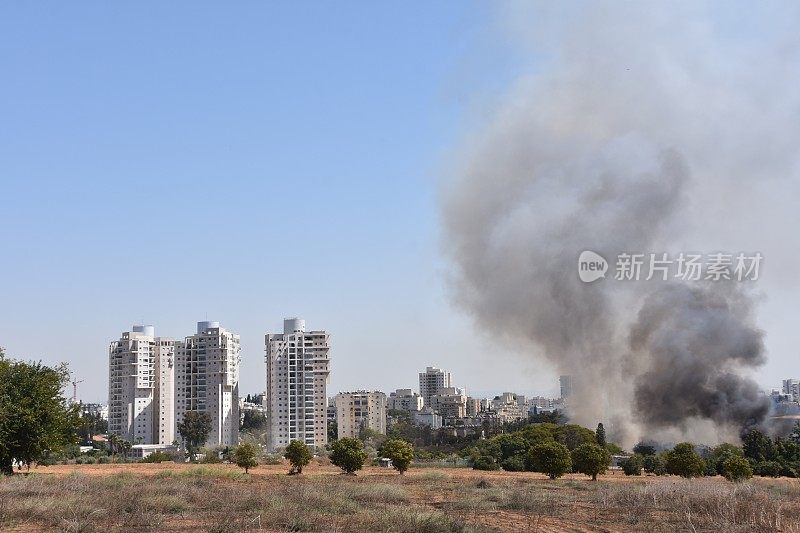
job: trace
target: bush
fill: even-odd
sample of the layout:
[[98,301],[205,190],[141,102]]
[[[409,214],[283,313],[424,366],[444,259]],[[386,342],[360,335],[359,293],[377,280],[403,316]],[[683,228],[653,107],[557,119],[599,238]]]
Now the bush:
[[654,474],[658,476],[665,475],[666,473],[666,461],[663,453],[656,455],[644,455],[642,460],[643,468],[645,472]]
[[210,451],[204,454],[202,458],[199,462],[201,464],[219,464],[223,462],[216,451]]
[[621,468],[626,476],[637,476],[641,475],[644,461],[642,455],[635,454],[623,460],[620,463]]
[[473,469],[478,470],[492,471],[500,469],[500,467],[493,456],[489,455],[481,455],[473,460]]
[[246,442],[236,447],[233,458],[236,465],[244,469],[246,474],[248,473],[250,468],[258,466],[257,459],[261,450],[254,444],[249,442]]
[[297,440],[292,440],[287,447],[283,456],[290,461],[291,467],[289,473],[291,475],[302,473],[302,468],[309,463],[312,457],[312,453],[307,445],[301,441]]
[[507,471],[511,471],[516,472],[525,470],[525,456],[521,454],[516,454],[504,460],[501,464],[502,468]]
[[367,456],[362,443],[359,439],[346,437],[338,440],[332,445],[330,457],[331,463],[339,467],[346,473],[351,474],[362,468]]
[[404,440],[396,439],[391,439],[384,442],[381,449],[381,455],[391,460],[394,468],[402,474],[408,469],[414,457],[414,453],[412,445]]
[[743,481],[752,477],[753,473],[750,463],[742,455],[732,455],[723,462],[722,472],[724,477],[730,481]]
[[698,477],[702,477],[706,469],[706,464],[702,457],[694,451],[694,444],[685,442],[676,445],[674,449],[666,455],[666,471],[671,474],[687,478]]
[[144,458],[139,462],[146,463],[156,463],[167,462],[172,461],[172,456],[162,451],[155,451]]
[[102,456],[97,459],[98,464],[106,464],[110,463],[110,457],[108,456]]
[[526,469],[532,471],[541,472],[547,474],[550,479],[555,479],[570,471],[572,465],[572,461],[569,450],[565,445],[554,442],[545,442],[532,446],[526,457]]
[[596,480],[598,474],[604,473],[607,469],[611,461],[611,457],[609,453],[605,448],[595,444],[582,444],[572,451],[572,458],[573,470],[590,476],[592,480]]
[[781,470],[781,466],[779,462],[773,461],[762,461],[757,463],[753,469],[757,475],[765,477],[779,477]]

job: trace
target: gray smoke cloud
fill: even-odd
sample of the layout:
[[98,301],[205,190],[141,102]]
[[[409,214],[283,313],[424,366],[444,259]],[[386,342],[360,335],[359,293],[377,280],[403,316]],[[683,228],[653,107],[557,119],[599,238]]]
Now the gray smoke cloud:
[[[577,276],[577,258],[582,250],[592,250],[611,260],[620,252],[667,252],[680,236],[733,197],[736,185],[756,175],[778,175],[797,162],[782,136],[798,139],[797,125],[778,111],[799,110],[797,97],[783,87],[764,87],[763,76],[779,75],[797,56],[797,37],[789,33],[764,35],[746,52],[764,51],[763,62],[745,69],[723,54],[736,51],[708,25],[705,10],[676,4],[674,12],[664,13],[647,6],[603,2],[585,5],[579,14],[554,10],[550,4],[535,4],[532,18],[515,11],[509,18],[534,50],[548,52],[534,75],[521,80],[498,109],[493,119],[464,143],[443,193],[442,206],[445,250],[452,264],[452,292],[455,302],[472,315],[478,327],[534,356],[546,358],[560,373],[572,375],[578,384],[572,406],[576,421],[586,425],[608,422],[617,440],[629,444],[644,434],[688,436],[711,441],[734,437],[742,427],[763,420],[768,402],[747,374],[765,361],[762,334],[753,322],[752,305],[745,289],[732,283],[685,284],[660,282],[617,282],[608,279],[585,285]],[[776,132],[762,128],[766,117]],[[770,157],[767,170],[760,157]]]

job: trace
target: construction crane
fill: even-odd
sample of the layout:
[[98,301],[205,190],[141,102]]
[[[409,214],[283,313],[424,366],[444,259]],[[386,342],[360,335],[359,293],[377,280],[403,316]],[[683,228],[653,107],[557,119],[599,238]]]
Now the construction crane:
[[77,385],[80,383],[84,382],[85,380],[74,380],[71,382],[73,386],[73,398],[72,396],[73,403],[77,403]]

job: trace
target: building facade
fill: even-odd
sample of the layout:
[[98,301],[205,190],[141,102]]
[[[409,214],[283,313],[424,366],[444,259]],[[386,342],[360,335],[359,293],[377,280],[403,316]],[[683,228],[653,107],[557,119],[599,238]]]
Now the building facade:
[[388,400],[388,409],[391,410],[412,412],[421,410],[424,406],[424,400],[421,395],[409,389],[398,389],[394,392],[390,393]]
[[108,411],[109,433],[116,434],[133,444],[170,444],[174,438],[174,410],[172,400],[174,389],[173,372],[176,343],[173,339],[156,337],[154,326],[135,325],[129,332],[124,332],[119,340],[112,342],[109,349],[109,398]]
[[239,434],[239,369],[241,357],[239,336],[221,327],[218,321],[202,321],[197,323],[196,334],[185,338],[184,342],[176,348],[175,383],[175,424],[180,423],[186,411],[202,411],[208,414],[211,419],[211,429],[206,446],[234,446],[238,444]]
[[338,438],[353,437],[358,438],[363,430],[368,429],[382,435],[386,435],[387,405],[387,397],[383,392],[375,391],[358,391],[341,393],[337,395],[335,400],[336,410],[337,432]]
[[299,440],[312,447],[323,448],[327,443],[327,420],[326,397],[327,384],[330,372],[330,337],[325,331],[305,331],[305,321],[298,318],[284,319],[284,330],[282,334],[269,334],[265,335],[266,389],[265,404],[267,408],[269,435],[268,447],[273,451],[287,446],[291,440]]
[[425,406],[431,406],[431,397],[438,393],[439,389],[451,387],[451,376],[450,372],[434,367],[427,367],[425,372],[419,374],[419,389]]
[[462,418],[466,416],[467,400],[467,396],[462,389],[454,387],[444,387],[439,389],[437,393],[431,396],[430,407],[444,418]]

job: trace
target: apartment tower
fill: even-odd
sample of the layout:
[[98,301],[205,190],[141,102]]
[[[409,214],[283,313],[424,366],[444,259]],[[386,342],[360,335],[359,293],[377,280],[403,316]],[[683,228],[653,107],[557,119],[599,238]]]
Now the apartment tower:
[[382,392],[357,391],[337,394],[335,401],[338,438],[353,437],[358,438],[363,430],[368,429],[382,435],[386,435],[387,396]]
[[425,372],[419,374],[419,386],[420,394],[423,398],[425,407],[431,406],[431,397],[439,393],[439,389],[451,387],[451,373],[435,367],[427,367]]
[[221,327],[218,321],[202,321],[197,323],[196,334],[185,338],[184,342],[176,350],[175,387],[175,424],[180,423],[186,411],[204,411],[210,416],[212,424],[206,446],[234,446],[238,444],[240,419],[239,412],[239,387],[240,341],[239,336]]
[[175,437],[173,400],[174,390],[174,360],[177,343],[172,339],[156,337],[154,327],[149,325],[135,325],[130,332],[124,332],[119,340],[112,342],[109,349],[109,431],[134,444],[171,444]]
[[305,331],[305,320],[297,318],[284,319],[284,330],[282,334],[269,334],[265,335],[266,389],[265,403],[269,429],[269,449],[274,450],[286,447],[291,440],[299,440],[310,446],[322,449],[327,443],[327,431],[326,388],[330,372],[329,345],[329,334],[324,331]]

